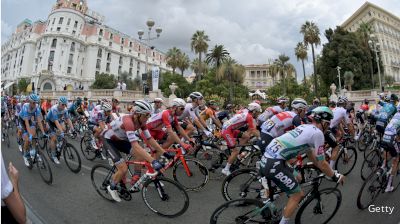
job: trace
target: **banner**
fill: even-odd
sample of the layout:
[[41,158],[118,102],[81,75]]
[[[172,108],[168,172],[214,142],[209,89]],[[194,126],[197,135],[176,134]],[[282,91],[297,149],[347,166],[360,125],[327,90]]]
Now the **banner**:
[[159,67],[155,66],[153,66],[152,69],[152,90],[154,91],[158,91],[159,83],[159,75],[160,71]]

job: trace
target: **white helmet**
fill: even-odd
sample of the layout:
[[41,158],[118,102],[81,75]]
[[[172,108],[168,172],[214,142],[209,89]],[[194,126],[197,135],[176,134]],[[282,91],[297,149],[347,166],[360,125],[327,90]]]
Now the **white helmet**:
[[163,100],[162,98],[156,98],[152,101],[157,102],[161,102],[162,104]]
[[193,92],[188,96],[192,99],[199,99],[203,98],[203,95],[199,92]]
[[291,106],[292,108],[297,109],[306,109],[307,107],[307,103],[304,99],[300,98],[296,98],[292,101]]
[[142,114],[148,114],[152,113],[152,109],[153,110],[151,105],[147,102],[143,100],[138,100],[136,101],[135,101],[134,105],[134,109],[135,113]]
[[249,111],[253,111],[262,112],[261,106],[259,104],[255,103],[250,103],[247,108]]
[[189,97],[187,97],[186,101],[187,103],[191,103],[192,101],[193,100]]
[[285,103],[289,102],[288,101],[288,99],[286,97],[282,96],[278,98],[277,101],[278,104]]
[[170,106],[172,107],[176,106],[179,107],[183,107],[187,104],[186,103],[183,99],[179,98],[174,98],[176,99],[173,99]]
[[102,110],[106,111],[107,112],[112,110],[112,105],[110,103],[106,102],[105,101],[102,105]]
[[343,104],[348,102],[348,98],[345,96],[339,96],[338,101],[339,104]]

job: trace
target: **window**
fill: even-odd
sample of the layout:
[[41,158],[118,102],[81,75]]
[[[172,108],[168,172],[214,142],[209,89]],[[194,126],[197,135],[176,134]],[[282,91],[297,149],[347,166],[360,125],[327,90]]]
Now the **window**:
[[120,56],[119,59],[119,64],[122,64],[122,56]]
[[112,42],[110,41],[109,43],[109,47],[111,47],[112,46]]
[[111,61],[111,53],[108,53],[107,56],[107,61]]
[[20,67],[22,65],[23,61],[23,57],[22,55],[20,62]]
[[54,25],[55,21],[56,18],[53,18],[52,25]]
[[254,78],[255,76],[255,71],[250,71],[251,78]]
[[132,75],[132,69],[133,71],[132,67],[130,68],[129,69],[129,74]]
[[72,70],[72,67],[68,67],[67,69],[67,73],[70,74]]
[[124,38],[121,39],[121,43],[123,46],[124,42]]
[[121,46],[120,49],[120,51],[123,51],[123,46]]
[[100,29],[99,31],[99,35],[102,36],[103,34],[103,29]]
[[69,56],[68,64],[71,65],[73,64],[73,56],[75,55],[71,54]]
[[75,21],[74,26],[74,28],[77,28],[78,24],[78,21]]
[[119,66],[118,69],[118,74],[122,74],[121,73],[122,66]]
[[102,57],[102,49],[100,47],[98,50],[98,55],[96,56],[101,57]]
[[106,68],[106,72],[110,72],[110,63],[107,63]]
[[96,65],[96,69],[100,69],[101,61],[100,59],[97,59]]
[[132,47],[132,42],[130,40],[129,45],[129,47]]
[[113,35],[114,34],[110,33],[110,39],[113,39]]
[[68,27],[70,25],[71,19],[72,18],[68,18],[67,23]]
[[266,71],[265,70],[261,73],[263,73],[263,78],[266,78]]
[[65,18],[61,17],[59,19],[59,23],[57,24],[62,24],[63,23],[63,19]]
[[[96,70],[95,75],[99,75],[99,71],[97,71]],[[82,75],[81,74],[81,76],[82,76]]]
[[75,35],[76,33],[76,31],[74,29],[72,32],[72,35]]
[[70,51],[73,52],[75,51],[75,42],[72,42],[71,44]]
[[53,38],[51,47],[54,48],[56,47],[57,43],[57,39],[54,39]]
[[130,65],[132,68],[133,64],[133,58],[131,58],[130,61]]

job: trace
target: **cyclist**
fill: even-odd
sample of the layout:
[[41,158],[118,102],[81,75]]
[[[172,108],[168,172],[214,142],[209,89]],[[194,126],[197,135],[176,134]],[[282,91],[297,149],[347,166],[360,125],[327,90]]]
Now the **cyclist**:
[[398,100],[398,99],[397,95],[393,94],[392,93],[389,97],[389,103],[387,102],[379,101],[378,105],[382,106],[381,107],[377,114],[375,114],[376,125],[376,129],[379,133],[383,135],[385,131],[385,128],[388,123],[390,119],[397,111],[396,107]]
[[286,107],[286,103],[288,102],[288,99],[284,97],[279,97],[277,100],[278,105],[277,106],[269,107],[261,114],[258,116],[257,121],[258,126],[259,126],[272,117],[272,116],[284,111],[285,111]]
[[[260,174],[271,180],[283,191],[290,197],[283,212],[282,218],[280,224],[287,224],[297,207],[304,194],[295,176],[297,176],[289,165],[295,163],[297,155],[306,153],[309,159],[323,172],[334,181],[339,183],[344,181],[344,176],[334,171],[324,159],[324,135],[329,129],[329,124],[334,115],[328,107],[316,107],[310,116],[311,124],[305,124],[300,126],[273,140],[266,148],[260,164]],[[330,144],[336,144],[334,142]]]
[[[238,156],[239,152],[239,149],[235,148],[237,140],[240,146],[248,142],[251,138],[252,135],[258,137],[261,135],[257,129],[254,121],[257,117],[262,111],[260,105],[256,103],[250,103],[247,108],[248,109],[243,109],[241,113],[235,115],[230,119],[223,124],[222,131],[222,137],[226,140],[228,148],[233,149],[225,167],[221,172],[226,176],[230,175],[231,171],[230,170],[231,164],[233,164]],[[246,126],[247,126],[247,131],[242,131],[238,130]]]
[[363,103],[360,107],[356,113],[356,116],[359,122],[357,122],[358,130],[358,132],[355,138],[355,140],[358,140],[360,136],[360,135],[363,131],[365,123],[365,121],[363,121],[367,118],[367,114],[369,110],[369,101],[368,99],[364,99]]
[[26,97],[22,95],[20,98],[20,102],[16,105],[15,116],[16,116],[17,134],[17,140],[19,151],[22,152],[22,130],[19,126],[19,115],[22,109],[22,107],[26,102]]
[[[91,141],[91,143],[92,147],[96,150],[100,149],[99,148],[96,143],[96,139],[98,139],[103,131],[106,129],[106,124],[110,123],[113,119],[112,112],[112,107],[110,103],[106,102],[105,101],[101,107],[101,110],[94,111],[89,118],[88,124],[88,128],[93,132],[93,137]],[[103,154],[102,152],[98,152],[98,156],[102,155],[101,156],[101,157],[104,161],[106,158]]]
[[63,122],[66,121],[69,127],[72,128],[72,124],[67,108],[68,101],[66,97],[62,96],[58,99],[58,103],[52,106],[49,111],[46,117],[46,122],[48,123],[49,127],[50,144],[50,148],[52,152],[52,158],[51,158],[56,164],[60,164],[60,161],[58,159],[56,151],[56,134],[63,138],[65,133],[66,127],[63,126]]
[[214,124],[220,129],[222,128],[222,125],[219,119],[217,118],[216,113],[217,108],[217,104],[214,100],[210,100],[207,105],[207,108],[203,111],[200,113],[200,117],[205,121],[208,121],[210,118],[212,122]]
[[[392,185],[393,179],[396,175],[397,173],[400,154],[400,105],[398,106],[397,107],[397,112],[390,121],[386,128],[385,129],[384,135],[382,141],[382,147],[386,150],[384,151],[388,151],[393,158],[392,161],[391,171],[389,177],[387,185],[385,192],[392,192],[394,188]],[[386,162],[388,159],[386,155],[386,153],[385,152],[383,157],[384,159],[383,166],[385,166]],[[385,171],[386,167],[384,167]]]
[[[118,99],[114,98],[112,98],[112,113],[115,113],[117,117],[120,117],[120,114],[121,110],[119,106],[118,107],[119,102]],[[107,100],[103,100],[104,103]]]
[[75,121],[78,117],[83,116],[84,116],[82,105],[82,99],[81,97],[77,97],[77,98],[68,108],[68,110],[71,120],[73,120]]
[[135,109],[133,114],[128,114],[120,117],[110,123],[104,135],[105,141],[104,146],[112,159],[117,169],[116,173],[112,176],[112,180],[109,186],[107,186],[107,190],[115,201],[122,202],[117,191],[117,185],[126,175],[128,168],[120,153],[121,152],[128,154],[135,155],[135,160],[144,160],[151,163],[155,170],[160,170],[163,166],[160,162],[149,155],[138,143],[140,137],[135,134],[135,131],[140,129],[143,133],[148,142],[152,148],[158,151],[165,152],[152,137],[146,127],[146,123],[149,117],[151,116],[152,108],[150,104],[143,100],[137,100],[134,105]]
[[162,111],[163,100],[160,98],[155,98],[153,102],[154,102],[154,103],[153,113],[151,114],[156,114]]
[[227,104],[225,108],[225,110],[220,111],[216,113],[216,115],[220,122],[223,123],[224,120],[228,120],[235,114],[234,110],[234,106],[231,104]]
[[23,159],[26,166],[29,166],[29,148],[32,138],[36,136],[36,125],[38,124],[41,131],[44,133],[44,129],[42,123],[42,115],[40,110],[39,101],[40,101],[39,96],[33,93],[34,94],[29,95],[28,99],[29,103],[23,104],[21,111],[19,114],[19,119],[20,127],[19,127],[22,131],[22,137],[24,141],[23,149],[24,153]]
[[311,106],[309,107],[307,112],[310,113],[311,113],[312,110],[320,106],[321,104],[320,100],[318,98],[314,98]]
[[[1,113],[2,125],[4,125],[3,121],[4,122],[6,122],[6,118],[7,120],[9,116],[8,115],[7,104],[7,100],[6,96],[2,96],[1,101]],[[3,131],[2,133],[2,140],[3,142],[5,138],[5,134]]]
[[264,153],[265,147],[269,145],[269,144],[273,139],[282,135],[287,131],[292,129],[295,127],[300,126],[305,118],[307,107],[307,102],[301,98],[297,98],[292,101],[291,106],[294,111],[287,111],[281,112],[275,115],[262,124],[261,127],[260,139],[257,144],[260,148],[262,153]]

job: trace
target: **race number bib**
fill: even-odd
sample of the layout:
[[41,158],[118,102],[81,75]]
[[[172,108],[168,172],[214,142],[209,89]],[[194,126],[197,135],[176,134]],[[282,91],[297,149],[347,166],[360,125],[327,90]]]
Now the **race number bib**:
[[262,124],[261,128],[264,132],[265,131],[269,132],[275,125],[275,123],[271,120],[270,119],[266,121]]

